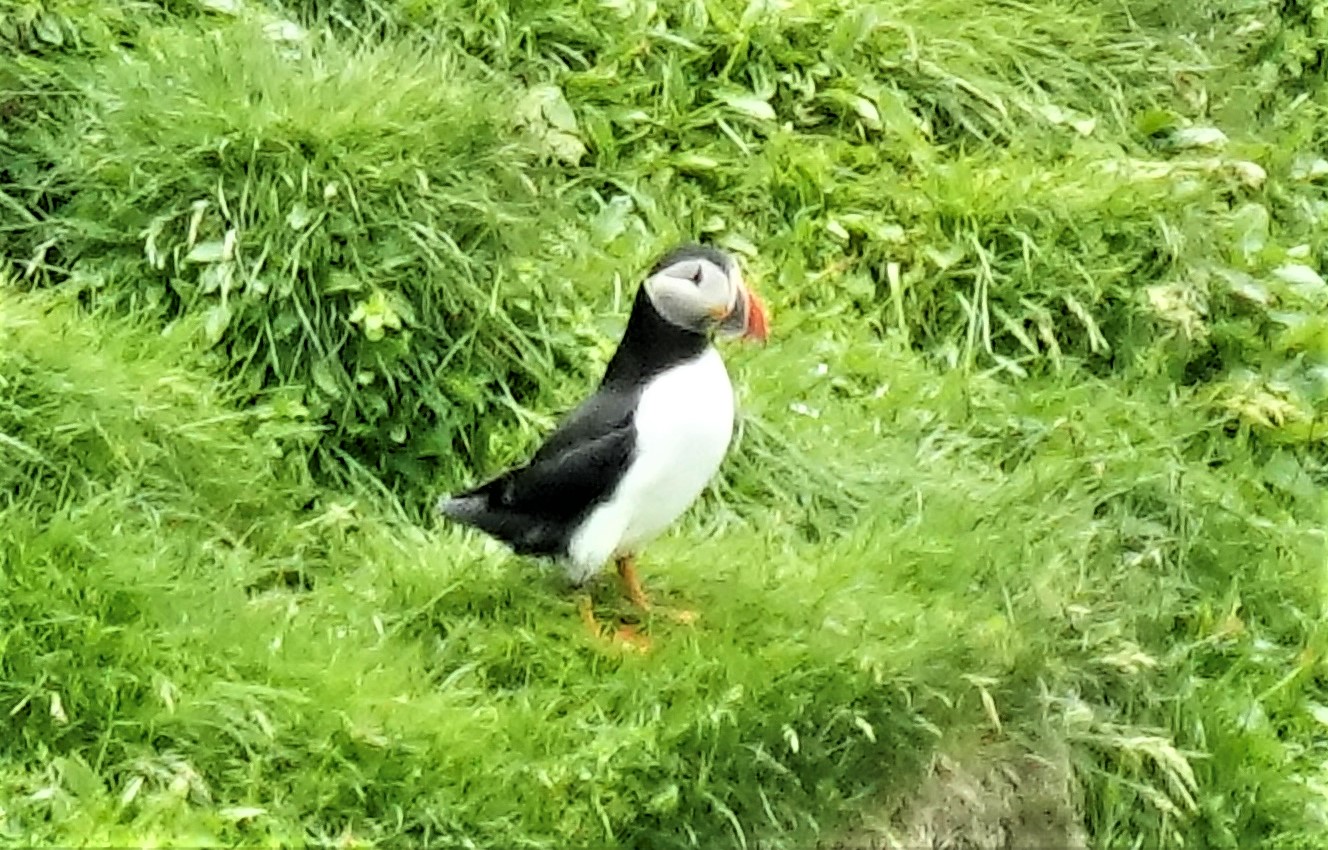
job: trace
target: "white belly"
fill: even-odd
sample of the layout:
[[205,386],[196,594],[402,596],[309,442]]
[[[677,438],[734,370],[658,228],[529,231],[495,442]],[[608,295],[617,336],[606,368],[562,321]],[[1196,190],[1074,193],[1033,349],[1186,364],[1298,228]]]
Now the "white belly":
[[696,359],[656,377],[643,391],[635,418],[636,446],[629,468],[612,495],[592,512],[569,543],[569,577],[579,582],[598,572],[612,556],[634,552],[664,531],[692,505],[717,472],[731,442],[734,420],[734,394],[727,371],[717,351],[710,347]]

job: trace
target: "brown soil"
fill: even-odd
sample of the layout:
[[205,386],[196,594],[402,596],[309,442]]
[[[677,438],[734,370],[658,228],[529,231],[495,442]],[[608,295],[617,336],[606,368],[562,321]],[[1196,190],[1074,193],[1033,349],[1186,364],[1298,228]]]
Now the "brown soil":
[[985,748],[963,755],[937,755],[918,793],[894,808],[864,822],[860,828],[831,845],[848,850],[1087,850],[1087,840],[1075,803],[1075,788],[1066,754],[1049,747],[1037,753],[1006,746]]

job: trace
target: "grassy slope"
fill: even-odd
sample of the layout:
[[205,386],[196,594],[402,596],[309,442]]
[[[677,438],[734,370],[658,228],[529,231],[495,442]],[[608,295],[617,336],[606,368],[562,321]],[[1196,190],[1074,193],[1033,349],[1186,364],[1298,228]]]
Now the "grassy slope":
[[[440,846],[806,846],[865,807],[905,797],[935,749],[963,750],[982,739],[1068,744],[1096,845],[1321,846],[1325,818],[1322,500],[1312,442],[1283,427],[1218,427],[1229,409],[1257,420],[1280,401],[1314,404],[1272,384],[1238,383],[1229,367],[1244,364],[1284,379],[1302,352],[1262,333],[1218,287],[1200,288],[1212,265],[1230,263],[1257,285],[1302,241],[1315,259],[1317,191],[1291,178],[1296,153],[1314,148],[1313,117],[1278,99],[1274,122],[1250,120],[1268,97],[1231,35],[1243,21],[1054,6],[903,4],[862,17],[829,3],[795,3],[782,18],[694,4],[330,4],[340,41],[292,70],[251,23],[151,7],[52,49],[49,27],[6,33],[27,51],[2,67],[7,91],[34,90],[0,138],[6,151],[4,232],[10,235],[15,281],[0,291],[0,834],[7,842],[181,843],[363,840]],[[437,403],[411,388],[456,341],[448,324],[385,350],[358,341],[353,297],[319,289],[327,262],[439,310],[504,349],[446,373],[469,396],[456,422],[430,421],[438,487],[466,478],[473,463],[500,463],[528,446],[539,414],[584,389],[575,375],[538,395],[528,385],[588,345],[602,358],[616,330],[612,282],[680,232],[758,247],[779,338],[771,349],[733,353],[748,425],[723,482],[679,532],[651,548],[646,578],[659,594],[686,600],[704,616],[694,629],[650,623],[659,651],[646,658],[604,656],[589,646],[555,578],[453,530],[421,529],[371,491],[311,477],[306,449],[357,451],[372,465],[383,443],[341,438],[363,424],[301,357],[330,344],[344,360],[401,380],[383,429]],[[460,200],[433,191],[471,152],[422,147],[436,96],[430,62],[402,45],[409,36],[464,47],[497,75],[470,68],[452,80],[472,109],[469,140],[512,171],[523,169],[553,215],[505,245],[476,227],[467,245],[507,277],[436,253],[459,205],[523,216],[523,196],[496,177]],[[188,233],[190,205],[216,185],[245,246],[324,258],[280,270],[308,293],[235,287],[233,319],[218,330],[217,297],[183,255],[227,220],[202,217],[203,238]],[[508,149],[483,87],[550,81],[562,86],[588,149],[577,173]],[[1191,118],[1222,118],[1235,146],[1215,167],[1178,168],[1137,129]],[[287,346],[252,355],[266,324],[292,305],[319,306]],[[378,238],[360,244],[325,180],[354,186]],[[307,368],[316,387],[251,404],[256,386]],[[1216,104],[1198,108],[1168,75],[1209,78]],[[214,152],[217,141],[273,145],[247,167]],[[299,238],[297,199],[335,224]],[[1253,258],[1247,248],[1257,201],[1274,218]],[[157,269],[142,230],[171,215]],[[1048,118],[1048,104],[1097,122],[1091,134]],[[153,90],[181,57],[201,57],[169,91]],[[1243,158],[1261,161],[1268,184],[1252,190]],[[496,279],[504,310],[473,305]],[[129,64],[106,54],[112,38],[133,45]],[[267,96],[221,109],[266,78]],[[42,74],[57,68],[66,94],[52,97]]]

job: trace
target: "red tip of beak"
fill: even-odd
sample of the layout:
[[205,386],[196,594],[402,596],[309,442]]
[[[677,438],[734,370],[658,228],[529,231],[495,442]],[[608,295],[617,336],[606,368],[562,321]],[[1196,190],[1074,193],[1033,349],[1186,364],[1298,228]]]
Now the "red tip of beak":
[[747,305],[746,315],[747,321],[743,336],[764,343],[768,340],[768,319],[766,307],[760,298],[750,289],[744,288]]

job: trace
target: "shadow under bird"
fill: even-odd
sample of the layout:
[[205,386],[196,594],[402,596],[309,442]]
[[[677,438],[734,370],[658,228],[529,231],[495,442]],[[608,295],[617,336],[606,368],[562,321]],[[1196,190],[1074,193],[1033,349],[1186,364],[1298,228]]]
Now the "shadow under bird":
[[[658,259],[637,291],[625,332],[596,391],[569,414],[528,461],[467,492],[440,499],[437,508],[441,516],[491,535],[522,556],[547,556],[561,561],[572,584],[580,588],[613,560],[631,601],[644,610],[651,609],[634,568],[635,555],[679,518],[693,504],[717,472],[731,444],[735,417],[735,396],[727,370],[711,341],[715,335],[767,340],[767,309],[745,281],[735,257],[706,245],[682,245]],[[587,595],[581,594],[581,614],[594,634],[599,635]],[[691,620],[691,613],[677,612],[678,619]]]

